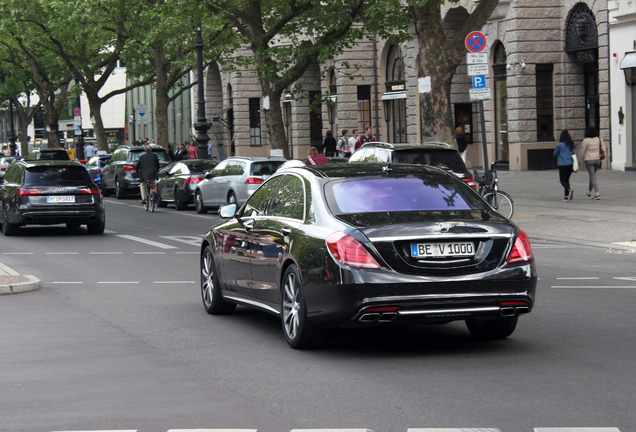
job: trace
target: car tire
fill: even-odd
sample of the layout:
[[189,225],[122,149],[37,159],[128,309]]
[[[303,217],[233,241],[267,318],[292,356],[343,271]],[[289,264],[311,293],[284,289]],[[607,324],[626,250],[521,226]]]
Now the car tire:
[[228,194],[227,199],[227,204],[237,204],[237,201],[235,193],[232,191],[231,190]]
[[176,209],[179,210],[185,210],[187,207],[188,203],[184,201],[181,197],[182,195],[179,191],[177,187],[175,187],[174,192],[174,204]]
[[110,190],[106,188],[105,183],[102,178],[102,181],[100,186],[101,192],[104,197],[107,197],[111,195],[111,194]]
[[491,320],[466,320],[466,324],[469,331],[474,338],[481,340],[492,340],[503,339],[511,335],[515,330],[518,320],[518,316],[508,317]]
[[306,302],[303,294],[302,283],[299,270],[296,265],[290,265],[284,273],[283,284],[281,291],[281,322],[284,335],[289,346],[295,349],[308,349],[317,347],[323,344],[326,338],[326,331],[313,325],[308,319]]
[[167,207],[168,203],[162,200],[161,194],[159,190],[159,188],[158,187],[156,193],[157,205],[158,207],[163,208]]
[[125,199],[126,197],[126,191],[124,186],[123,188],[118,178],[115,181],[115,190],[116,198],[119,199]]
[[105,229],[105,221],[97,221],[99,222],[88,223],[87,225],[87,229],[88,233],[92,235],[96,235],[103,234]]
[[13,236],[19,233],[19,225],[11,223],[8,222],[8,219],[6,211],[7,210],[3,210],[3,219],[2,228],[4,236]]
[[208,314],[219,315],[232,313],[236,309],[236,304],[227,301],[223,299],[211,248],[208,244],[204,250],[201,256],[200,266],[201,270],[201,291],[203,304],[205,309]]
[[198,214],[206,214],[208,210],[203,203],[203,200],[201,192],[198,189],[195,194],[195,209]]

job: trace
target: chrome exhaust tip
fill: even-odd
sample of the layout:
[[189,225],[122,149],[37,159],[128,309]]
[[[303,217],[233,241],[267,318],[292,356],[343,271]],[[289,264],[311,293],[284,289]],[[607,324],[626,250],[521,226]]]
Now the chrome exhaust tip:
[[515,308],[511,307],[502,307],[501,309],[500,307],[500,312],[501,316],[506,317],[511,317],[516,315]]
[[382,313],[378,319],[378,322],[384,322],[382,323],[392,322],[397,316],[398,315],[397,312],[390,312],[386,313]]
[[369,323],[376,322],[380,319],[380,314],[378,313],[369,313],[367,314],[363,314],[363,315],[359,317],[358,321],[360,322]]
[[530,312],[529,307],[518,307],[516,308],[515,309],[516,315],[520,315],[527,314]]

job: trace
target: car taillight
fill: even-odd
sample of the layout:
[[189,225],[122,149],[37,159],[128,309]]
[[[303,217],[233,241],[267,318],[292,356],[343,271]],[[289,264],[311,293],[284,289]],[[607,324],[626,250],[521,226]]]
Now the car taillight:
[[101,173],[101,169],[95,169],[94,173],[96,174],[100,174]]
[[253,177],[249,177],[246,181],[245,183],[248,184],[259,184],[264,182],[265,181],[261,178]]
[[40,195],[42,192],[42,190],[37,188],[19,188],[18,191],[18,196],[27,196]]
[[122,169],[122,171],[135,172],[136,172],[136,170],[134,166],[128,165],[124,165]]
[[533,257],[531,249],[529,240],[525,232],[520,230],[519,234],[509,255],[507,261],[509,264],[521,262],[530,261]]
[[462,180],[469,186],[475,190],[477,190],[477,186],[475,180],[471,178],[467,178]]
[[327,237],[326,244],[333,257],[339,262],[352,267],[375,268],[380,268],[380,266],[361,243],[350,235],[342,232],[335,232]]
[[188,177],[185,182],[189,184],[196,184],[202,181],[203,179],[203,177]]
[[96,187],[84,187],[86,188],[81,188],[79,189],[82,194],[97,195],[101,194],[100,193],[100,189]]

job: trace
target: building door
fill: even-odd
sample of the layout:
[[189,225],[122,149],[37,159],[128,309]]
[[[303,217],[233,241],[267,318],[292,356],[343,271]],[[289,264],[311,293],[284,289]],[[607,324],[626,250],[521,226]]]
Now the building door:
[[464,130],[466,139],[468,144],[473,144],[473,136],[472,113],[472,104],[458,104],[460,103],[454,105],[455,111],[455,125],[461,125]]
[[586,104],[585,109],[585,119],[586,127],[593,126],[598,131],[600,131],[600,114],[599,91],[598,63],[596,62],[584,64],[584,75],[585,97]]
[[[321,151],[322,149],[322,104],[320,103],[321,97],[321,91],[309,91],[310,109],[309,117],[310,135],[310,146],[315,147]],[[305,156],[300,154],[297,156]]]
[[509,159],[508,115],[507,74],[507,56],[505,48],[501,42],[497,42],[494,51],[493,67],[494,89],[495,115],[495,160],[499,162],[508,163]]

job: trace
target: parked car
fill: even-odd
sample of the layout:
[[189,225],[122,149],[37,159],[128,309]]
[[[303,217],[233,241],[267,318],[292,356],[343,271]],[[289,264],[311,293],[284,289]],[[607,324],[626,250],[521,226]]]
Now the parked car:
[[409,144],[393,144],[381,142],[369,142],[360,147],[349,159],[349,163],[405,163],[434,166],[453,173],[474,189],[476,190],[477,186],[472,174],[467,168],[460,155],[456,149],[445,143],[435,142],[427,142],[420,144],[413,145]]
[[204,174],[210,171],[217,165],[216,161],[205,159],[190,159],[188,160],[176,161],[162,168],[159,172],[159,179],[157,183],[158,207],[165,207],[169,202],[173,202],[177,210],[185,210],[189,204],[194,202],[194,196],[196,185],[204,179]]
[[537,283],[537,275],[528,237],[512,222],[495,211],[473,190],[455,176],[440,169],[406,164],[360,164],[354,169],[349,165],[335,164],[286,169],[271,176],[238,210],[236,203],[221,207],[218,214],[227,220],[212,227],[203,239],[200,259],[201,291],[204,308],[210,315],[231,313],[238,303],[280,316],[285,339],[292,348],[307,348],[320,344],[326,337],[325,329],[338,326],[369,325],[396,323],[445,323],[464,319],[471,334],[478,339],[501,339],[513,334],[519,316],[532,311]]
[[[301,167],[305,166],[306,158],[297,158],[293,159],[289,159],[277,169],[280,170],[289,168],[294,167]],[[327,157],[331,164],[336,163],[346,163],[350,160],[348,158],[336,157]]]
[[97,185],[101,185],[101,172],[102,168],[106,165],[111,158],[111,154],[99,154],[92,157],[84,164],[91,178]]
[[[140,181],[137,175],[135,166],[140,156],[145,150],[144,146],[119,146],[113,153],[109,162],[101,169],[101,191],[104,196],[108,196],[113,192],[118,199],[124,199],[128,193],[133,193],[138,194]],[[165,166],[171,162],[170,158],[165,149],[158,145],[152,145],[152,152],[159,157],[160,166]]]
[[84,166],[76,161],[61,161],[45,160],[31,161],[23,160],[11,165],[0,185],[0,200],[2,204],[1,220],[4,236],[18,234],[20,226],[37,225],[65,224],[70,228],[75,228],[86,223],[89,234],[102,234],[105,227],[105,217],[104,202],[98,187],[91,179]]
[[218,207],[224,204],[231,203],[243,204],[254,191],[287,160],[283,158],[269,157],[246,157],[232,156],[221,162],[210,172],[206,174],[204,180],[197,185],[195,193],[195,208],[198,213],[206,213],[211,207]]
[[1,180],[4,176],[9,166],[16,160],[16,156],[4,156],[0,157],[0,178]]
[[28,160],[70,160],[70,157],[67,151],[63,149],[35,149],[28,153],[25,159]]

